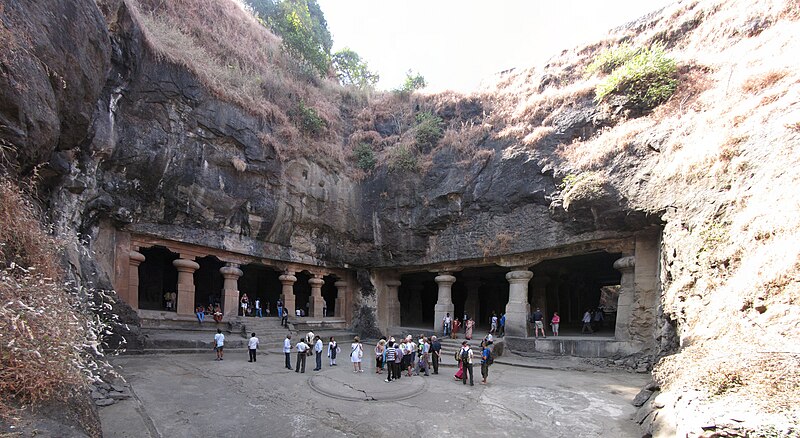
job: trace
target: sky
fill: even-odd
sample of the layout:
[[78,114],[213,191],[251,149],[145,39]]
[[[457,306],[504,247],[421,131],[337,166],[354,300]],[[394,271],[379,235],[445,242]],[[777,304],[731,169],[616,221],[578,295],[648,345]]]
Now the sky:
[[436,92],[447,90],[466,92],[477,89],[482,79],[488,79],[496,73],[514,67],[528,67],[543,63],[563,50],[598,40],[610,29],[628,22],[671,3],[665,0],[486,0],[318,0],[334,40],[333,51],[346,47],[356,51],[380,77],[378,89],[393,89],[401,85],[409,69],[422,74],[429,84],[425,91]]

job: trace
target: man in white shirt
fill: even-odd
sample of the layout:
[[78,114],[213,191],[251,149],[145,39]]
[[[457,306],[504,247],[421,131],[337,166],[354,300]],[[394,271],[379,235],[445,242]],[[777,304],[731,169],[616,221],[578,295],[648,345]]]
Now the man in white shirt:
[[305,373],[305,369],[307,352],[310,347],[302,339],[296,344],[297,356],[297,362],[295,368],[295,372]]
[[253,332],[248,342],[249,358],[248,362],[256,362],[256,351],[259,344],[259,340]]
[[221,329],[217,329],[217,333],[214,337],[216,356],[216,360],[223,361],[223,353],[224,341],[225,337],[223,333],[222,335]]
[[323,349],[323,344],[320,336],[315,336],[315,340],[314,349],[316,362],[314,371],[320,371],[322,362],[321,360],[321,356]]
[[443,333],[446,338],[451,332],[452,324],[452,319],[449,313],[446,313],[445,317],[443,319]]
[[260,318],[261,316],[262,318],[262,311],[261,309],[260,298],[256,298],[255,302],[255,306],[256,316]]
[[284,341],[283,351],[285,355],[285,367],[290,370],[292,369],[290,361],[291,349],[292,349],[291,340],[291,335],[289,334],[288,333]]

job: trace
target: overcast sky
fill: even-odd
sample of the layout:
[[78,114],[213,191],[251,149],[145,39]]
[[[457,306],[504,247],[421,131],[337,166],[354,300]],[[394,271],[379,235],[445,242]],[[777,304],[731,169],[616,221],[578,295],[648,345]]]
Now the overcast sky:
[[468,91],[476,88],[481,81],[502,70],[539,64],[562,50],[599,39],[610,29],[658,9],[672,2],[663,0],[483,0],[318,0],[324,13],[334,40],[334,51],[346,46],[358,52],[381,77],[378,88],[391,90],[401,84],[408,69],[416,70],[425,77],[429,85],[426,91],[441,91],[447,89]]

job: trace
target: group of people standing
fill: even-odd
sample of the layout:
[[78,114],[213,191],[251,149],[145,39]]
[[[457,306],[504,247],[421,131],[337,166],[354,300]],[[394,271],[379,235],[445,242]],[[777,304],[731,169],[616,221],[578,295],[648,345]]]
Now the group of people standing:
[[450,313],[446,313],[442,320],[443,335],[446,337],[450,337],[455,340],[462,327],[464,328],[465,339],[471,340],[473,335],[473,330],[475,326],[475,321],[468,316],[466,313],[461,321],[459,318],[452,318]]

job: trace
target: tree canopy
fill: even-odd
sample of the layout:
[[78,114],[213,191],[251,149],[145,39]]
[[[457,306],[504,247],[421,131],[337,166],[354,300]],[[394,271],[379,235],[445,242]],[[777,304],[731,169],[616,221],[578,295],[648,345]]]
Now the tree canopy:
[[379,81],[379,75],[369,70],[368,65],[356,52],[348,48],[345,48],[336,52],[332,58],[332,65],[341,84],[355,86],[364,89],[373,87]]

